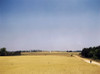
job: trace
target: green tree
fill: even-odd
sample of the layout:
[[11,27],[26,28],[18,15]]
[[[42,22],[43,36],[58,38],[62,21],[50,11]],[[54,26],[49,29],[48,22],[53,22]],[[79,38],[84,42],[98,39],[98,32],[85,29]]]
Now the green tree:
[[0,56],[6,56],[7,54],[6,48],[1,48],[0,51]]

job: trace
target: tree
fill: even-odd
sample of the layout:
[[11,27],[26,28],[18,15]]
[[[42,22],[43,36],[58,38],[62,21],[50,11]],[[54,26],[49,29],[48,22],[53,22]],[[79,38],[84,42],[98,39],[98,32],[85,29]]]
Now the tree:
[[6,48],[1,48],[0,51],[0,56],[6,56],[7,54]]
[[98,49],[96,49],[95,53],[96,51],[95,55],[95,57],[96,55],[99,60],[100,58],[100,48]]
[[88,57],[89,57],[88,53],[89,55],[89,49],[88,48],[84,48],[81,53],[83,55],[81,56]]
[[84,48],[81,53],[81,55],[87,58],[100,59],[100,46],[98,46],[96,47]]

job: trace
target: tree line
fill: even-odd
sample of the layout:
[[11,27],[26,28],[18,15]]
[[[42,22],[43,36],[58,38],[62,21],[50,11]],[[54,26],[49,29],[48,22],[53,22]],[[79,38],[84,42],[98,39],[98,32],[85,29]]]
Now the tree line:
[[0,56],[10,56],[17,55],[21,55],[21,51],[7,51],[6,48],[0,48]]
[[42,50],[21,50],[21,52],[42,52]]
[[83,57],[96,59],[100,59],[100,46],[97,46],[95,47],[83,48],[81,54]]
[[6,48],[0,48],[0,56],[12,56],[17,55],[21,55],[21,52],[42,52],[42,50],[27,50],[15,51],[7,51]]

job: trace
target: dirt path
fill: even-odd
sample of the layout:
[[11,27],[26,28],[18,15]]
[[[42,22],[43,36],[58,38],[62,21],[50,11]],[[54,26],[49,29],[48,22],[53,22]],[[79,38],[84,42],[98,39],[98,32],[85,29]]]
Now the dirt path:
[[[73,56],[80,59],[81,59],[86,62],[89,63],[90,63],[90,60],[83,58],[80,57],[76,55]],[[91,65],[92,64],[95,64],[99,66],[100,66],[100,63],[96,62],[97,61],[92,61]]]

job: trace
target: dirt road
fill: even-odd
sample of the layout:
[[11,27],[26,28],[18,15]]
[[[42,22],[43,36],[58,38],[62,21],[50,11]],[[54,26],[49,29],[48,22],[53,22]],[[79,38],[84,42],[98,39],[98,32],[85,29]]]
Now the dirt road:
[[93,61],[90,63],[90,60],[80,57],[76,55],[73,56],[80,59],[81,59],[86,62],[92,64],[96,64],[96,65],[100,66],[100,63],[99,63],[95,61]]

